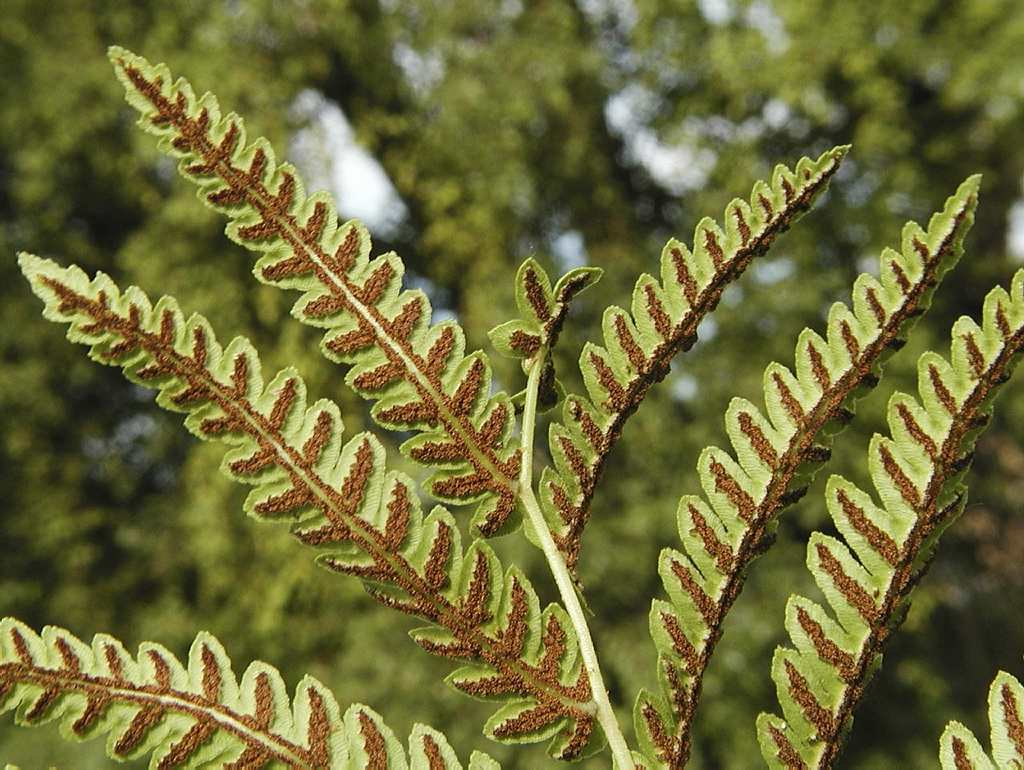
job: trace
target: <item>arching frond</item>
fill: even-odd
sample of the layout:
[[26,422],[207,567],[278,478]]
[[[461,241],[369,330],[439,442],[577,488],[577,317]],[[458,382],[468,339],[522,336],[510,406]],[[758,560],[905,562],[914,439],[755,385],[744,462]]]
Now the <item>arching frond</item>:
[[165,408],[186,413],[186,426],[201,439],[220,441],[230,446],[221,467],[229,477],[254,487],[244,506],[257,519],[289,523],[297,539],[324,550],[318,562],[330,570],[362,578],[370,594],[382,604],[428,620],[432,625],[412,632],[416,642],[430,652],[468,662],[448,678],[455,687],[471,695],[504,702],[486,726],[486,733],[499,741],[537,741],[550,738],[554,755],[570,758],[598,746],[587,676],[579,661],[576,636],[563,608],[553,604],[542,610],[529,580],[515,567],[505,570],[488,544],[478,540],[463,549],[458,528],[448,511],[439,507],[424,517],[411,481],[403,474],[386,469],[383,445],[368,432],[343,441],[343,424],[336,404],[322,399],[308,406],[305,385],[294,369],[284,369],[265,383],[257,353],[246,339],[237,338],[222,348],[205,318],[196,314],[186,320],[172,297],[153,302],[135,286],[122,292],[104,273],[91,280],[82,271],[23,253],[19,262],[51,321],[69,324],[68,339],[89,346],[93,360],[122,367],[130,381],[159,391],[156,401]]
[[[107,755],[119,760],[151,758],[151,768],[204,767],[215,766],[238,770],[279,767],[343,770],[462,770],[463,766],[442,733],[418,723],[409,738],[407,750],[374,710],[357,703],[342,713],[333,694],[316,678],[304,676],[291,700],[279,670],[261,661],[250,663],[239,681],[219,640],[204,631],[195,638],[185,664],[159,644],[144,642],[134,658],[117,639],[98,633],[89,645],[62,628],[48,626],[39,634],[13,618],[0,619],[0,713],[16,709],[18,724],[32,726],[58,720],[64,737],[82,741],[107,735]],[[493,770],[500,766],[486,755],[475,751],[469,763],[469,770]]]
[[796,648],[778,648],[771,669],[784,717],[762,714],[757,723],[763,755],[773,769],[832,768],[852,723],[852,716],[867,683],[879,668],[885,642],[908,611],[911,592],[928,568],[942,532],[961,514],[967,494],[962,478],[970,464],[975,441],[988,422],[996,392],[1009,377],[1024,344],[1024,270],[1015,274],[1009,293],[997,287],[985,298],[982,326],[963,316],[953,326],[950,362],[929,351],[918,359],[919,400],[898,392],[889,400],[888,419],[891,437],[873,436],[868,453],[868,465],[879,501],[839,476],[830,478],[825,495],[830,514],[844,541],[815,532],[808,546],[807,565],[835,614],[806,598],[792,596],[786,609],[786,627]]
[[198,185],[200,200],[228,217],[227,233],[232,240],[260,254],[253,272],[262,283],[302,292],[292,311],[299,321],[325,329],[321,350],[329,359],[351,365],[345,381],[360,395],[375,402],[370,414],[385,428],[416,433],[402,448],[414,461],[437,468],[426,484],[436,499],[455,504],[478,503],[473,522],[484,535],[493,535],[512,527],[520,455],[512,436],[513,410],[505,393],[490,395],[491,371],[487,356],[480,351],[466,355],[464,333],[453,320],[431,325],[431,304],[421,290],[402,289],[403,263],[394,252],[371,258],[370,234],[357,222],[338,223],[335,206],[324,192],[307,195],[293,165],[278,162],[266,139],[247,140],[243,119],[232,113],[223,116],[217,98],[208,92],[199,98],[185,79],[173,79],[168,69],[115,46],[109,53],[117,74],[126,89],[128,102],[141,113],[140,127],[160,137],[160,148],[178,161],[181,174]]
[[854,402],[878,383],[883,360],[902,344],[909,325],[924,312],[937,285],[961,255],[963,238],[973,222],[979,178],[966,180],[924,230],[912,222],[904,227],[901,252],[886,248],[881,255],[881,281],[863,273],[853,288],[853,309],[836,302],[829,313],[827,339],[805,328],[796,346],[796,373],[776,362],[769,365],[764,372],[765,413],[744,399],[733,399],[725,417],[735,457],[716,447],[705,449],[697,465],[706,498],[684,495],[677,508],[678,528],[684,551],[664,549],[658,567],[671,601],[654,601],[649,622],[658,651],[663,700],[645,692],[637,702],[636,725],[648,751],[671,768],[684,766],[690,751],[690,732],[707,665],[721,636],[724,619],[741,591],[750,563],[768,547],[778,513],[803,495],[814,474],[828,457],[830,438],[852,418]]
[[664,379],[676,354],[693,346],[700,322],[716,307],[725,287],[741,275],[753,259],[764,254],[777,237],[803,215],[826,188],[849,148],[843,145],[823,154],[816,160],[801,158],[793,171],[780,164],[775,169],[770,182],[758,181],[748,202],[735,198],[726,208],[724,229],[708,217],[697,223],[692,249],[672,238],[663,249],[660,262],[660,280],[648,274],[641,275],[633,290],[631,310],[612,306],[605,311],[603,321],[604,346],[588,344],[581,353],[580,367],[589,397],[575,396],[565,399],[561,422],[550,426],[549,443],[555,466],[544,469],[539,488],[545,515],[570,568],[575,570],[592,500],[600,474],[624,426],[654,384]]

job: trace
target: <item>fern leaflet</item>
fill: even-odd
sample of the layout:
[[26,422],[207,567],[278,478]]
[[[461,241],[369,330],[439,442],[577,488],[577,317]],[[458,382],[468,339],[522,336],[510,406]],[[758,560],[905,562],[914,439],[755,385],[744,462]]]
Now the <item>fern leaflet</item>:
[[778,363],[769,364],[763,377],[767,416],[745,399],[733,398],[726,415],[726,425],[737,459],[715,446],[704,450],[697,464],[707,501],[697,496],[683,496],[677,510],[678,527],[685,553],[665,548],[658,569],[671,601],[654,600],[650,616],[651,632],[659,652],[659,672],[665,703],[646,692],[638,699],[634,721],[648,753],[671,767],[683,767],[690,753],[690,733],[707,666],[721,637],[724,619],[741,591],[751,562],[769,546],[778,513],[803,495],[815,473],[828,458],[830,437],[852,420],[855,399],[877,385],[883,360],[901,345],[908,326],[926,310],[936,286],[962,255],[962,242],[973,221],[979,177],[967,179],[930,222],[927,232],[911,222],[903,229],[901,253],[887,248],[881,255],[882,282],[864,273],[855,281],[852,310],[839,301],[830,308],[827,340],[805,328],[796,345],[796,373]]
[[919,400],[898,392],[889,400],[888,421],[892,438],[875,435],[868,451],[868,466],[882,506],[847,480],[834,475],[827,484],[826,499],[833,521],[847,543],[817,532],[809,541],[807,562],[815,580],[835,612],[834,618],[816,603],[802,597],[791,597],[786,609],[786,627],[797,649],[778,648],[771,667],[785,719],[762,713],[757,722],[762,751],[770,767],[791,770],[833,767],[866,684],[878,669],[885,642],[907,613],[911,591],[927,570],[942,532],[961,514],[967,495],[962,479],[972,459],[974,442],[989,420],[994,395],[1010,375],[1024,344],[1024,270],[1015,274],[1009,294],[997,286],[984,300],[982,327],[962,316],[953,327],[951,362],[930,351],[918,359]]
[[777,237],[805,213],[824,190],[850,148],[841,145],[816,159],[802,158],[793,171],[780,164],[775,168],[771,182],[759,181],[754,186],[749,203],[735,198],[725,209],[725,230],[708,217],[696,224],[693,252],[674,238],[667,243],[660,258],[661,281],[648,274],[640,276],[633,290],[631,312],[615,306],[606,309],[603,319],[604,347],[588,343],[580,356],[580,367],[589,397],[572,396],[563,403],[562,422],[551,425],[548,442],[555,466],[544,469],[540,483],[540,496],[546,518],[570,569],[575,571],[594,493],[603,468],[625,424],[653,385],[665,377],[676,354],[693,346],[700,322],[715,308],[725,287],[741,275],[753,259],[764,254]]
[[424,518],[410,480],[402,474],[386,470],[383,445],[370,433],[359,434],[345,443],[337,405],[322,399],[307,408],[305,384],[293,369],[284,369],[264,385],[258,356],[248,341],[238,337],[222,349],[205,319],[195,314],[186,321],[173,298],[164,297],[154,305],[134,286],[123,292],[103,273],[91,281],[77,267],[65,268],[25,253],[19,261],[50,320],[69,324],[68,339],[90,346],[90,357],[102,363],[121,366],[129,380],[160,391],[156,401],[165,408],[187,413],[186,426],[201,439],[223,441],[230,446],[221,469],[234,480],[255,486],[245,502],[246,512],[261,520],[289,522],[297,539],[325,550],[318,560],[325,568],[364,579],[368,592],[383,605],[426,619],[433,625],[411,632],[415,641],[429,652],[470,662],[450,674],[449,683],[472,696],[505,701],[484,728],[493,739],[522,742],[551,739],[551,752],[567,759],[599,746],[588,678],[579,661],[577,639],[564,610],[554,603],[542,611],[530,581],[515,567],[504,571],[492,549],[479,539],[463,550],[457,525],[447,511],[439,507]]
[[[60,627],[45,627],[40,635],[14,618],[0,619],[0,713],[16,709],[18,723],[34,726],[58,719],[65,738],[84,740],[108,734],[107,753],[120,761],[151,756],[151,768],[220,766],[232,770],[255,770],[272,767],[389,770],[462,770],[462,765],[442,733],[418,723],[412,730],[408,753],[377,712],[358,703],[341,712],[333,694],[314,677],[304,676],[290,705],[282,675],[274,667],[259,661],[250,664],[239,681],[219,640],[204,631],[195,638],[185,665],[162,646],[145,641],[134,659],[117,639],[98,633],[90,646]],[[469,763],[470,770],[493,770],[500,766],[487,755],[475,751]]]
[[464,331],[450,320],[432,326],[430,301],[420,290],[402,290],[403,262],[394,252],[370,259],[371,243],[367,230],[354,220],[339,225],[334,205],[325,193],[306,194],[293,165],[277,162],[269,144],[262,138],[248,143],[242,119],[233,113],[223,116],[216,97],[208,93],[199,98],[185,79],[172,80],[168,69],[115,46],[109,53],[130,104],[141,113],[140,126],[161,138],[160,148],[178,160],[181,174],[198,185],[201,201],[230,218],[226,232],[233,241],[261,254],[253,272],[262,283],[303,292],[292,311],[299,321],[326,329],[321,348],[328,359],[352,365],[345,382],[364,397],[376,401],[370,413],[383,428],[417,432],[401,449],[415,461],[438,468],[426,483],[436,499],[455,504],[479,503],[472,521],[485,536],[507,531],[514,523],[515,491],[520,455],[512,436],[513,410],[505,393],[490,396],[491,370],[487,357],[481,352],[465,355]]

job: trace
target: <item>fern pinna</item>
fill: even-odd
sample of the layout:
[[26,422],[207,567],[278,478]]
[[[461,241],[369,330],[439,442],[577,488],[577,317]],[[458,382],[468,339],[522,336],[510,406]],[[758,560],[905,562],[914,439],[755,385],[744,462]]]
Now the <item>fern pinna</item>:
[[[220,641],[205,632],[196,637],[185,665],[161,645],[146,642],[134,659],[117,639],[98,633],[90,646],[61,628],[47,627],[39,634],[12,618],[0,619],[0,711],[18,708],[18,721],[30,726],[58,719],[64,733],[82,740],[108,735],[108,752],[120,761],[151,756],[151,766],[158,768],[220,766],[234,770],[261,767],[331,767],[344,768],[462,770],[463,766],[441,732],[416,724],[408,740],[409,752],[374,710],[356,703],[342,713],[332,693],[312,676],[302,679],[291,703],[279,671],[260,661],[249,664],[239,683]],[[494,770],[499,764],[482,752],[473,752],[468,770]]]
[[770,182],[758,181],[753,188],[749,203],[735,198],[726,208],[724,230],[710,218],[703,218],[695,227],[693,251],[674,238],[665,245],[660,261],[661,280],[645,273],[638,279],[633,291],[631,311],[612,306],[605,311],[602,323],[605,347],[588,343],[581,354],[579,365],[590,398],[574,395],[564,401],[561,424],[555,423],[550,427],[549,446],[554,465],[545,469],[540,479],[540,496],[546,518],[570,569],[575,570],[598,479],[626,423],[653,386],[667,375],[673,357],[695,344],[699,324],[716,307],[725,288],[733,281],[810,207],[838,169],[849,148],[843,145],[823,154],[816,160],[802,158],[793,170],[777,165]]
[[326,568],[363,578],[371,595],[382,604],[431,621],[434,625],[411,632],[418,644],[434,654],[473,661],[450,675],[452,685],[474,696],[507,699],[485,728],[495,739],[542,740],[558,733],[551,750],[560,757],[578,756],[590,743],[594,726],[588,678],[579,661],[574,631],[561,608],[552,604],[542,612],[530,582],[514,566],[505,572],[490,546],[479,540],[463,550],[457,525],[447,511],[439,507],[424,518],[410,479],[385,468],[383,446],[369,432],[342,441],[343,425],[336,404],[322,399],[308,406],[305,386],[295,370],[285,369],[264,383],[258,356],[247,339],[237,338],[222,348],[205,319],[195,314],[186,321],[173,298],[162,298],[155,305],[135,286],[123,292],[103,273],[91,280],[78,268],[64,268],[30,255],[21,255],[21,265],[51,320],[69,324],[68,338],[90,346],[90,356],[103,363],[119,365],[133,382],[159,390],[158,403],[166,408],[187,413],[186,426],[199,437],[229,444],[221,469],[235,480],[255,486],[245,502],[247,513],[262,520],[289,522],[298,540],[325,550],[319,559]]
[[417,432],[402,448],[415,461],[440,467],[427,486],[437,499],[455,503],[479,502],[474,521],[482,533],[492,535],[504,529],[515,509],[514,487],[520,459],[511,434],[512,410],[505,395],[490,396],[491,371],[486,357],[479,353],[466,355],[463,330],[452,321],[431,325],[431,304],[421,290],[402,290],[403,262],[393,252],[370,259],[371,240],[364,226],[352,221],[339,226],[333,202],[323,193],[307,195],[293,166],[278,163],[270,145],[261,138],[248,143],[243,120],[234,114],[222,115],[216,96],[208,93],[199,99],[185,79],[173,80],[167,69],[117,47],[109,52],[130,104],[141,112],[140,126],[161,138],[161,148],[179,160],[182,174],[200,186],[199,196],[208,205],[230,217],[227,233],[232,240],[261,254],[253,273],[264,283],[303,292],[292,312],[301,322],[326,329],[321,349],[330,360],[352,364],[345,382],[359,394],[376,402],[371,414],[382,427]]
[[951,360],[928,351],[917,360],[920,401],[904,393],[894,393],[887,408],[891,437],[873,436],[868,453],[868,467],[881,504],[841,476],[830,477],[825,497],[833,522],[847,543],[817,532],[809,541],[807,562],[816,582],[834,611],[834,618],[820,605],[802,597],[792,596],[786,609],[786,627],[797,649],[778,648],[771,669],[785,718],[764,714],[758,719],[758,734],[768,766],[797,770],[833,766],[869,678],[877,671],[885,644],[907,612],[910,593],[929,567],[942,532],[961,514],[967,498],[963,477],[972,460],[974,443],[990,419],[994,396],[1009,377],[1024,345],[1024,270],[1014,276],[1009,293],[998,286],[985,297],[982,327],[964,316],[953,326]]
[[[522,452],[512,439],[513,406],[504,392],[490,396],[491,370],[484,353],[464,354],[464,334],[454,321],[430,326],[430,305],[422,291],[401,289],[402,261],[393,253],[370,259],[370,239],[364,227],[352,221],[338,227],[335,209],[326,195],[306,196],[293,166],[277,164],[271,147],[262,139],[246,144],[243,121],[233,113],[222,117],[216,98],[209,93],[199,98],[184,78],[173,82],[167,69],[115,46],[109,54],[130,104],[141,112],[140,126],[161,137],[161,148],[180,160],[182,174],[198,184],[202,201],[229,216],[228,236],[262,254],[253,271],[262,282],[303,291],[292,312],[301,321],[328,329],[321,344],[327,358],[351,364],[345,383],[361,394],[376,401],[370,414],[386,429],[419,431],[402,445],[403,453],[421,464],[440,467],[426,484],[436,498],[453,503],[479,502],[472,523],[486,537],[511,529],[520,498]],[[564,584],[560,590],[574,627],[585,672],[565,699],[597,705],[597,716],[621,765],[628,764],[628,753],[613,715],[578,597]],[[563,720],[565,708],[526,703],[502,715],[513,723],[506,738],[532,732],[546,738]],[[563,746],[551,748],[560,755],[576,756],[590,741],[594,719],[592,712],[575,710]],[[562,559],[550,548],[545,550],[557,579]],[[524,687],[509,677],[501,686],[514,692]],[[495,695],[482,685],[476,686],[478,696]],[[544,528],[538,520],[534,533]]]
[[[19,263],[51,321],[67,324],[69,340],[87,345],[95,361],[121,367],[132,382],[158,391],[157,404],[184,414],[187,428],[200,438],[226,444],[222,472],[252,488],[243,507],[256,519],[286,523],[329,571],[357,577],[377,602],[426,621],[410,635],[426,651],[461,662],[447,679],[457,690],[500,704],[484,726],[485,735],[505,743],[547,742],[551,756],[575,760],[607,747],[616,769],[686,766],[705,671],[754,559],[770,546],[779,512],[799,499],[830,455],[830,440],[852,419],[855,400],[879,383],[882,364],[926,310],[939,283],[960,257],[977,203],[979,177],[969,177],[924,228],[907,224],[899,249],[882,251],[880,280],[864,274],[854,284],[852,306],[832,305],[825,338],[805,328],[798,338],[795,371],[774,362],[764,372],[765,410],[734,398],[725,423],[736,457],[712,446],[697,461],[705,498],[685,495],[676,509],[682,549],[665,548],[658,570],[670,600],[654,599],[648,622],[658,653],[659,693],[641,692],[633,709],[637,748],[629,746],[604,682],[575,573],[598,479],[626,422],[734,280],[822,194],[849,149],[844,146],[784,168],[727,207],[724,228],[705,218],[696,227],[693,250],[672,239],[661,254],[660,279],[643,274],[634,288],[630,310],[612,306],[603,315],[604,346],[586,344],[579,363],[587,395],[565,395],[551,356],[575,296],[602,277],[598,268],[575,268],[553,282],[537,260],[524,261],[514,281],[518,317],[490,331],[495,349],[520,360],[527,386],[513,397],[495,391],[486,354],[465,352],[465,334],[453,320],[433,325],[426,295],[402,288],[403,263],[394,253],[372,257],[369,234],[358,222],[341,222],[325,193],[306,194],[293,166],[278,163],[265,140],[247,141],[242,120],[170,73],[121,48],[109,56],[144,129],[155,134],[206,204],[228,216],[227,235],[260,254],[253,273],[264,283],[302,292],[292,311],[299,321],[324,329],[323,354],[349,366],[345,383],[373,403],[370,412],[380,426],[407,434],[402,453],[432,470],[425,489],[442,503],[476,505],[470,525],[484,537],[510,533],[524,520],[526,535],[545,555],[562,602],[544,606],[519,566],[504,567],[484,538],[464,545],[457,520],[441,505],[425,514],[413,481],[386,466],[384,445],[369,432],[344,440],[340,411],[330,400],[309,401],[303,379],[289,367],[264,380],[257,352],[243,337],[222,346],[202,315],[184,316],[173,297],[151,302],[143,291],[24,253]],[[919,360],[921,403],[897,393],[889,404],[892,439],[874,438],[867,461],[883,505],[836,476],[827,484],[828,509],[848,545],[819,533],[812,536],[807,561],[836,616],[806,598],[792,597],[785,622],[796,649],[779,649],[772,668],[784,717],[761,715],[756,729],[767,764],[788,769],[833,767],[864,689],[934,552],[938,538],[963,509],[969,452],[1024,342],[1024,270],[1008,292],[996,288],[985,301],[983,326],[962,318],[954,328],[952,363],[928,353]],[[158,644],[145,643],[135,659],[113,638],[100,635],[89,645],[53,626],[39,634],[9,617],[0,622],[0,706],[28,725],[57,719],[68,738],[108,735],[107,753],[118,759],[151,756],[151,767],[462,768],[443,734],[418,724],[406,750],[374,711],[357,703],[342,713],[329,690],[307,676],[290,703],[278,671],[254,662],[238,682],[219,641],[201,632],[184,665]],[[990,693],[993,757],[999,768],[1024,767],[1024,694],[1018,681],[1004,671]],[[993,763],[967,728],[952,722],[939,743],[943,767],[986,769]],[[550,466],[534,481],[534,437],[539,414],[562,403],[562,416],[549,427]],[[498,767],[487,755],[473,753],[470,770]]]
[[882,361],[901,345],[908,326],[925,311],[937,285],[961,256],[963,240],[973,221],[979,177],[966,180],[931,221],[927,232],[910,222],[902,233],[901,251],[886,249],[880,257],[881,281],[863,273],[853,286],[853,310],[837,301],[829,313],[827,340],[805,328],[796,346],[796,374],[781,364],[771,363],[763,373],[767,417],[749,401],[734,398],[726,414],[726,427],[738,459],[713,446],[704,450],[697,465],[707,501],[697,496],[683,496],[677,509],[678,529],[686,553],[665,548],[658,569],[671,601],[654,600],[650,618],[651,632],[658,648],[663,699],[644,692],[636,703],[637,731],[653,756],[672,767],[684,766],[690,754],[690,732],[708,664],[721,637],[724,620],[743,587],[749,563],[768,547],[778,513],[804,495],[814,474],[829,456],[828,440],[852,418],[855,399],[878,384]]

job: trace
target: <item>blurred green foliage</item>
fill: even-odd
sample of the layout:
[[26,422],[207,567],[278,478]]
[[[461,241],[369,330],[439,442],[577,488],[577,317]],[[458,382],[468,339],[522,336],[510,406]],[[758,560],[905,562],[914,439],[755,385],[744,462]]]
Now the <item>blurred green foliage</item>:
[[[695,460],[702,445],[725,442],[721,416],[731,395],[760,399],[760,372],[772,358],[788,363],[801,326],[822,327],[825,311],[909,218],[925,219],[969,172],[984,172],[981,207],[961,265],[837,446],[831,469],[864,482],[863,455],[892,387],[913,388],[913,360],[927,345],[945,347],[956,315],[977,312],[986,290],[1009,277],[1023,253],[1024,9],[1014,0],[879,0],[868,4],[815,0],[434,0],[141,0],[6,0],[0,33],[0,305],[0,492],[3,502],[0,610],[36,626],[60,623],[82,637],[106,630],[131,644],[155,638],[181,654],[198,628],[210,629],[233,653],[238,668],[257,656],[275,663],[293,683],[308,670],[333,688],[343,703],[360,700],[380,710],[399,734],[418,719],[444,730],[461,753],[484,747],[511,768],[544,766],[542,749],[511,752],[479,736],[486,710],[439,684],[447,665],[419,652],[404,635],[411,623],[368,601],[355,582],[321,573],[284,532],[258,526],[241,515],[242,494],[214,472],[218,452],[201,445],[112,370],[93,365],[60,338],[16,273],[14,250],[25,248],[178,297],[184,307],[205,312],[221,336],[249,335],[272,367],[296,363],[315,393],[340,400],[351,430],[365,423],[365,407],[344,392],[340,373],[318,356],[315,333],[289,319],[289,299],[250,280],[250,257],[222,236],[222,221],[202,207],[134,123],[103,53],[110,43],[125,45],[211,89],[282,151],[322,123],[326,106],[341,107],[361,145],[381,164],[402,201],[400,220],[376,227],[377,249],[396,248],[438,305],[458,315],[477,347],[488,328],[513,316],[511,281],[517,263],[532,253],[553,268],[585,261],[605,268],[606,280],[581,299],[562,339],[560,371],[570,387],[582,340],[597,337],[602,307],[626,302],[637,273],[652,268],[668,235],[689,240],[696,220],[744,193],[775,164],[851,141],[855,148],[826,198],[728,293],[694,348],[628,426],[598,498],[581,565],[610,688],[625,722],[637,687],[653,684],[653,648],[645,631],[658,550],[673,541],[675,499],[696,487]],[[944,721],[954,716],[983,732],[985,687],[999,667],[1021,674],[1024,645],[1024,391],[1018,383],[998,403],[995,422],[978,448],[966,515],[949,536],[859,715],[843,765],[850,768],[932,767]],[[802,558],[806,535],[826,523],[822,475],[806,498],[784,516],[778,545],[756,566],[711,669],[698,719],[694,768],[744,768],[760,765],[752,719],[774,701],[768,669],[789,592],[813,591]],[[103,767],[102,747],[63,744],[53,728],[16,730],[6,718],[0,728],[0,759],[27,766]],[[555,595],[536,552],[508,537],[498,550],[525,563],[543,594]],[[332,167],[323,144],[302,158],[308,178]],[[495,363],[504,388],[520,388],[514,363]]]

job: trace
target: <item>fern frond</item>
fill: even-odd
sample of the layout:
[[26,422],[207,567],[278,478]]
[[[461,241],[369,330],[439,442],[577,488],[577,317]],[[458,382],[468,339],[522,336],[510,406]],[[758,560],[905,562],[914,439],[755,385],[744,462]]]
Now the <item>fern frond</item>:
[[604,347],[587,343],[579,360],[589,398],[575,395],[564,400],[561,423],[551,425],[548,442],[555,466],[546,468],[541,476],[540,495],[546,518],[570,569],[575,569],[597,482],[624,425],[654,384],[665,378],[675,354],[689,349],[696,341],[698,325],[717,305],[725,287],[740,276],[753,259],[764,254],[777,237],[808,211],[839,167],[849,148],[843,145],[823,154],[816,160],[802,157],[793,171],[780,164],[775,169],[770,182],[759,181],[754,186],[749,203],[736,198],[725,208],[725,230],[708,217],[696,224],[693,251],[674,238],[665,245],[660,261],[660,280],[648,274],[641,275],[633,289],[631,311],[613,305],[603,315]]
[[950,363],[931,351],[919,357],[918,368],[920,400],[899,392],[889,400],[888,421],[892,438],[875,435],[868,451],[868,467],[881,504],[845,479],[834,475],[827,484],[827,504],[834,523],[846,542],[816,532],[809,540],[807,564],[833,610],[834,617],[817,603],[794,595],[787,604],[786,627],[797,649],[777,648],[771,671],[785,718],[763,713],[758,720],[758,734],[764,756],[772,768],[827,768],[833,766],[852,723],[852,716],[868,681],[879,667],[885,642],[907,613],[911,591],[927,570],[942,532],[961,514],[967,494],[962,478],[972,459],[974,442],[989,421],[994,395],[1009,377],[1024,344],[1024,270],[1014,276],[1009,294],[998,286],[985,297],[982,326],[962,316],[953,327]]
[[[413,767],[434,770],[463,770],[460,762],[442,733],[418,723],[409,738],[409,754],[376,711],[357,703],[342,713],[332,692],[310,675],[301,679],[291,704],[279,670],[259,660],[250,664],[239,681],[221,642],[205,631],[196,636],[185,664],[160,645],[145,641],[134,658],[117,639],[98,633],[89,645],[62,628],[48,626],[40,634],[13,618],[0,619],[0,713],[17,709],[17,723],[31,727],[59,719],[62,734],[68,739],[85,740],[107,735],[107,755],[122,761],[151,756],[151,768],[214,766],[250,770],[272,767],[395,770]],[[475,752],[469,763],[470,770],[491,770],[499,765],[487,755]]]
[[293,369],[284,369],[265,384],[256,351],[241,337],[222,348],[206,320],[195,314],[186,321],[173,298],[163,297],[155,305],[135,286],[123,292],[102,272],[92,281],[81,271],[23,253],[19,261],[36,294],[45,302],[44,317],[69,325],[68,339],[89,346],[93,360],[122,367],[130,381],[159,391],[157,402],[166,409],[188,413],[184,424],[201,439],[222,441],[230,446],[221,467],[230,478],[255,487],[245,501],[246,512],[260,520],[286,522],[300,541],[326,550],[317,561],[326,568],[364,579],[368,592],[382,604],[428,620],[433,625],[411,632],[416,642],[431,653],[471,662],[448,677],[453,686],[473,696],[506,702],[487,724],[486,733],[497,740],[534,741],[550,738],[554,754],[570,759],[597,744],[588,678],[578,659],[577,638],[563,608],[553,604],[542,610],[529,580],[514,567],[505,571],[490,546],[479,540],[463,549],[453,517],[440,506],[424,518],[411,481],[405,475],[385,469],[384,447],[369,432],[342,441],[343,425],[336,404],[322,399],[307,407],[305,385]]
[[1018,679],[1005,671],[1000,671],[990,686],[988,700],[988,713],[990,725],[991,759],[985,752],[980,743],[970,730],[957,721],[950,721],[940,739],[940,759],[942,770],[1024,770],[1024,687]]
[[671,601],[654,600],[650,617],[651,632],[659,652],[659,672],[667,708],[646,692],[637,701],[635,725],[648,751],[672,768],[684,766],[690,751],[690,733],[707,666],[721,637],[724,620],[742,589],[750,563],[769,546],[778,513],[803,495],[814,475],[828,457],[830,438],[852,418],[854,402],[878,383],[884,358],[902,345],[908,326],[925,311],[936,286],[961,255],[963,238],[973,222],[979,179],[971,176],[930,220],[927,232],[911,222],[903,229],[901,253],[887,248],[881,255],[881,281],[863,273],[853,288],[853,311],[838,301],[831,308],[826,339],[805,328],[796,345],[796,373],[776,362],[765,368],[764,388],[767,417],[752,402],[733,398],[726,415],[726,427],[737,459],[717,447],[705,449],[697,464],[706,499],[684,495],[677,508],[678,530],[686,553],[666,548],[660,556],[659,571]]
[[520,454],[512,435],[514,413],[506,394],[490,395],[491,367],[482,351],[466,355],[462,328],[450,320],[431,326],[431,305],[421,290],[402,290],[403,262],[394,252],[372,258],[369,232],[354,220],[339,225],[334,205],[324,192],[307,195],[293,165],[278,162],[266,139],[247,140],[243,120],[233,113],[222,115],[217,99],[210,92],[198,98],[186,79],[174,80],[165,65],[157,65],[116,46],[109,53],[130,104],[142,114],[138,125],[161,138],[160,148],[178,161],[181,174],[198,185],[201,201],[229,218],[226,232],[231,239],[260,255],[253,272],[262,283],[302,292],[292,311],[300,322],[325,329],[321,350],[328,359],[351,365],[345,381],[362,396],[375,402],[370,413],[383,428],[417,433],[402,445],[403,452],[419,463],[437,468],[426,484],[435,498],[453,504],[478,503],[472,522],[486,536],[505,531],[513,525]]
[[[563,275],[553,287],[547,273],[539,263],[531,258],[522,262],[515,279],[515,301],[521,317],[500,324],[489,332],[489,337],[496,350],[505,355],[522,360],[524,372],[528,372],[535,357],[539,354],[544,354],[543,370],[538,397],[538,406],[545,411],[556,406],[561,397],[562,387],[556,380],[554,366],[550,354],[556,345],[572,300],[582,292],[599,281],[604,272],[600,268],[586,267],[575,268]],[[516,405],[525,391],[512,398]]]

